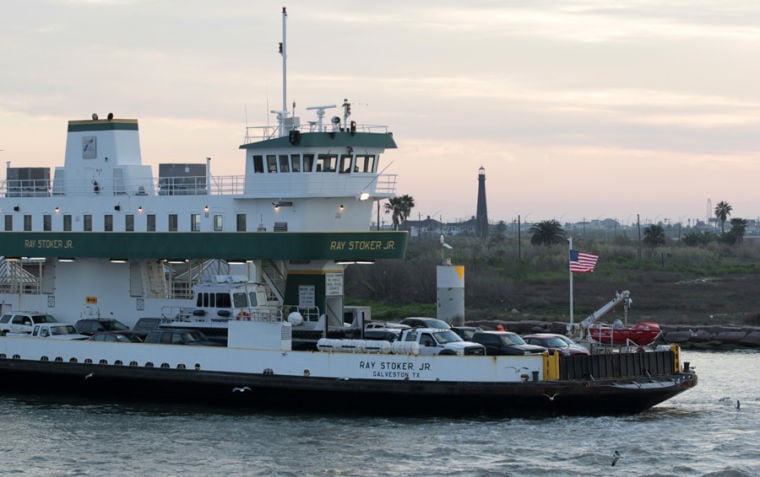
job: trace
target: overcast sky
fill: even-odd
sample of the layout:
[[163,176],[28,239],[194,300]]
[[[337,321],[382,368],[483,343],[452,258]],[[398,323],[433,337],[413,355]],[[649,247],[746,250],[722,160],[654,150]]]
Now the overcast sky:
[[554,218],[563,222],[612,218],[631,224],[639,213],[644,221],[706,219],[709,204],[725,200],[733,206],[733,217],[756,219],[760,211],[760,2],[727,0],[573,1],[435,0],[333,1],[3,0],[0,25],[0,158],[16,166],[62,166],[67,120],[89,118],[93,112],[140,120],[143,163],[212,161],[213,175],[243,174],[243,152],[239,150],[245,127],[275,122],[266,112],[281,107],[281,6],[288,7],[288,103],[294,101],[302,122],[313,119],[305,107],[351,101],[356,122],[389,125],[400,148],[384,155],[385,173],[398,174],[397,194],[411,194],[417,203],[412,217],[432,215],[449,222],[475,215],[478,167],[486,169],[489,220],[534,221]]

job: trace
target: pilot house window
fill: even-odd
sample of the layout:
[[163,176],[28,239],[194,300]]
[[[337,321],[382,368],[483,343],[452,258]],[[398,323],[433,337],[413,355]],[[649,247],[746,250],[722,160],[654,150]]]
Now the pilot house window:
[[372,173],[375,169],[375,155],[356,155],[356,166],[355,171],[367,173]]
[[351,172],[351,168],[352,156],[350,155],[342,155],[340,159],[340,163],[339,170],[340,173],[347,173]]
[[264,167],[263,156],[259,155],[254,155],[253,158],[254,173],[263,173],[264,171]]
[[303,157],[303,171],[306,172],[313,172],[314,159],[314,155],[312,154],[304,154]]
[[177,214],[169,214],[168,219],[168,231],[177,231],[178,229],[178,218]]
[[316,172],[336,172],[337,154],[320,154],[318,155]]
[[267,172],[270,173],[276,173],[277,171],[277,159],[275,155],[268,155],[266,156],[267,162]]
[[200,214],[191,214],[191,231],[195,232],[200,231],[201,225]]
[[294,154],[290,156],[291,160],[291,171],[294,172],[300,172],[301,170],[301,165],[300,163],[301,159],[300,155],[296,154]]
[[13,229],[13,216],[11,215],[5,215],[5,231],[12,231]]

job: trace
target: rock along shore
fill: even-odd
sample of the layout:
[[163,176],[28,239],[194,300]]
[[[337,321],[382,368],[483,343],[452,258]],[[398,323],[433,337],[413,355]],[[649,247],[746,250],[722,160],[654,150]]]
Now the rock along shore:
[[[684,348],[715,349],[738,348],[760,348],[760,327],[752,326],[708,325],[678,325],[660,324],[662,333],[657,342],[677,344]],[[482,320],[466,322],[467,326],[478,326],[484,329],[493,330],[500,324],[507,330],[520,334],[539,333],[556,333],[565,334],[567,330],[567,323],[560,322],[524,321]]]

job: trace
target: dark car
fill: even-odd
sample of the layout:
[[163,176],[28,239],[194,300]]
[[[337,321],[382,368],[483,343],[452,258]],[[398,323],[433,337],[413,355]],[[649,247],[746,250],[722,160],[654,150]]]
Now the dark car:
[[427,328],[450,329],[450,325],[444,321],[439,319],[426,317],[408,317],[401,320],[400,323],[409,326],[413,328]]
[[129,331],[102,331],[95,333],[89,337],[89,340],[101,342],[137,343],[143,343],[143,338],[135,332]]
[[477,332],[482,331],[482,329],[478,327],[466,326],[454,326],[450,329],[460,336],[463,340],[468,341],[472,341],[472,336]]
[[198,330],[192,329],[164,328],[160,328],[149,331],[143,343],[162,344],[189,345],[206,346],[224,346],[220,342],[209,338],[202,332]]
[[149,332],[153,330],[158,328],[161,322],[161,318],[149,318],[140,318],[135,324],[132,329],[133,333],[134,332],[143,338],[145,338]]
[[99,318],[95,319],[82,319],[78,321],[74,325],[78,333],[85,335],[92,335],[95,333],[103,331],[128,331],[130,328],[123,323],[115,319],[109,318]]
[[526,343],[545,347],[551,352],[558,352],[564,356],[575,355],[590,355],[589,350],[577,344],[569,338],[561,334],[545,333],[530,334],[523,337]]
[[471,341],[481,344],[485,346],[487,355],[522,355],[543,353],[548,350],[544,347],[527,344],[520,336],[513,332],[499,331],[481,331],[473,334]]

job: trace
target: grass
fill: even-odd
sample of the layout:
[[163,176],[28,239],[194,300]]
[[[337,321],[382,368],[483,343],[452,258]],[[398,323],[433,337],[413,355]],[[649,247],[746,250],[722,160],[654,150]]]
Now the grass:
[[[595,273],[574,275],[574,313],[576,321],[582,319],[612,299],[616,291],[630,290],[634,301],[630,317],[635,321],[653,320],[663,323],[724,323],[760,325],[760,303],[757,299],[757,284],[760,280],[760,244],[744,243],[731,246],[714,242],[702,247],[689,247],[676,243],[654,248],[639,247],[637,243],[625,240],[575,239],[575,248],[600,255],[600,260]],[[488,243],[472,237],[448,237],[447,242],[453,246],[452,263],[465,266],[465,295],[467,319],[497,319],[508,320],[531,319],[565,322],[569,317],[569,277],[566,246],[533,247],[525,239],[518,249],[515,238]],[[371,303],[375,319],[395,319],[406,316],[436,316],[436,266],[440,264],[440,245],[437,239],[409,238],[406,260],[381,261],[370,267],[349,267],[346,273],[346,303]],[[607,319],[619,318],[622,310],[615,309]]]

